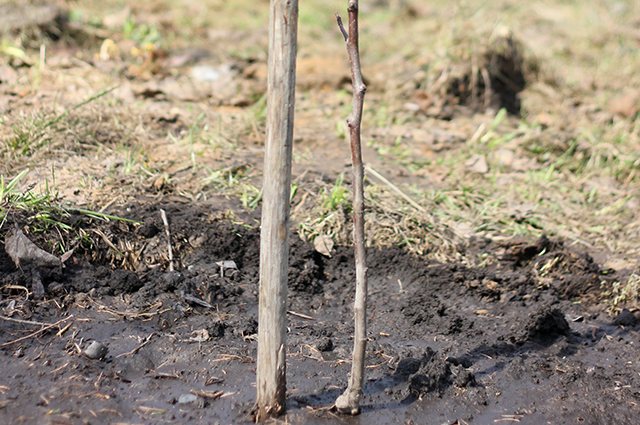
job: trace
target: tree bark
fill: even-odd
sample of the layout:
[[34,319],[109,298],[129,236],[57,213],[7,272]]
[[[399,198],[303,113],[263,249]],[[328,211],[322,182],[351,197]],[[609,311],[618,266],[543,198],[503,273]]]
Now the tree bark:
[[286,315],[288,256],[289,200],[290,192],[295,91],[298,9],[298,0],[270,0],[267,114],[267,133],[265,151],[262,216],[261,226],[259,312],[257,368],[257,401],[256,420],[260,421],[284,413],[286,392]]
[[354,307],[354,346],[352,360],[352,367],[347,389],[336,401],[335,405],[338,411],[354,415],[360,413],[360,401],[363,389],[366,347],[367,338],[366,333],[367,284],[367,273],[364,222],[364,169],[361,148],[361,125],[363,105],[366,88],[362,77],[359,50],[358,15],[358,0],[349,0],[348,9],[349,24],[347,33],[339,16],[337,18],[339,28],[345,39],[351,70],[353,93],[353,107],[351,115],[347,120],[350,136],[352,161],[353,165],[353,194],[354,228],[353,233],[354,241],[356,276],[356,289]]

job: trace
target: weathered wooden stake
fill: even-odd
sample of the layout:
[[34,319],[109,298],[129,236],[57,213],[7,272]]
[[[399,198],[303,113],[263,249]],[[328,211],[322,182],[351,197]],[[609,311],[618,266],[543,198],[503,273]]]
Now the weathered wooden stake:
[[257,369],[257,402],[256,421],[262,421],[271,416],[276,416],[284,412],[286,391],[286,312],[288,259],[289,195],[290,197],[293,128],[294,113],[298,10],[298,0],[271,0],[270,5],[268,61],[267,130],[265,152],[262,215],[261,228],[259,310]]
[[364,169],[361,150],[361,125],[363,105],[366,88],[362,77],[359,50],[358,17],[358,0],[349,0],[348,7],[348,15],[349,19],[348,32],[344,29],[341,18],[337,16],[338,26],[345,40],[351,69],[353,92],[353,107],[351,115],[347,120],[350,136],[353,171],[354,242],[356,275],[356,289],[354,307],[355,328],[354,333],[354,346],[351,372],[347,388],[343,394],[337,398],[335,405],[338,411],[354,415],[359,413],[364,378],[366,343],[367,274],[364,223]]

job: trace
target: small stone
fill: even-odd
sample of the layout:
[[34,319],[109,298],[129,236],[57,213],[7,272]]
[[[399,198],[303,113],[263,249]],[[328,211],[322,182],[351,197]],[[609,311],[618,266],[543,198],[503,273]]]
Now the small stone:
[[197,401],[198,397],[196,395],[192,394],[183,394],[179,396],[178,400],[178,404],[189,404]]
[[190,73],[193,80],[204,82],[216,82],[222,80],[229,80],[233,76],[233,72],[232,68],[230,64],[224,64],[216,66],[208,65],[205,64],[192,67]]
[[412,102],[408,102],[403,105],[403,107],[404,109],[411,112],[417,112],[421,109],[419,104]]
[[497,163],[505,167],[510,167],[514,163],[515,157],[515,153],[511,149],[503,148],[499,148],[494,154],[494,158]]
[[475,155],[465,162],[465,165],[469,171],[479,174],[485,174],[489,172],[489,168],[486,159],[484,155]]
[[199,330],[194,330],[191,334],[189,341],[202,343],[207,341],[211,338],[207,329],[201,329]]
[[640,91],[636,90],[627,90],[609,101],[608,108],[611,113],[625,118],[631,118],[639,112],[640,108]]
[[108,347],[105,345],[97,341],[93,341],[84,351],[85,356],[91,359],[97,359],[101,360],[105,357],[108,351]]

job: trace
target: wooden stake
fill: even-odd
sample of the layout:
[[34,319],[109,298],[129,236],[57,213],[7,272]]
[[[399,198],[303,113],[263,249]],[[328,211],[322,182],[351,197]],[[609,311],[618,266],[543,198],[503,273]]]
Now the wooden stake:
[[361,125],[363,105],[366,88],[362,77],[359,50],[358,15],[358,0],[349,0],[348,9],[349,24],[347,33],[338,15],[337,22],[340,30],[345,40],[351,69],[353,92],[353,107],[351,115],[347,120],[350,136],[353,174],[354,243],[356,275],[356,288],[354,308],[354,346],[351,372],[347,388],[343,394],[337,398],[335,405],[338,411],[354,415],[359,413],[364,379],[366,344],[367,271],[364,226],[364,171],[361,148]]
[[257,375],[257,403],[256,420],[261,421],[284,412],[286,391],[286,315],[288,255],[289,199],[290,195],[296,64],[298,8],[298,0],[270,0],[267,114],[267,136],[265,152],[260,254],[260,273]]

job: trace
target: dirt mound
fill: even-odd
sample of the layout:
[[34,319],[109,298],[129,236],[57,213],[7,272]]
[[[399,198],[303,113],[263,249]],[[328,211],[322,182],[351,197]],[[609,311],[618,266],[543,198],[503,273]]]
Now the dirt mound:
[[53,4],[27,2],[27,4],[10,1],[0,6],[0,33],[10,34],[25,31],[32,31],[37,29],[53,35],[68,21],[68,13]]
[[[257,286],[259,266],[259,228],[229,222],[224,216],[203,206],[192,208],[182,204],[163,205],[169,220],[174,267],[180,272],[169,272],[168,243],[158,206],[138,207],[134,205],[127,207],[122,215],[135,218],[133,222],[116,221],[101,223],[86,218],[79,220],[74,216],[58,218],[86,237],[82,243],[72,241],[65,245],[75,249],[63,273],[45,273],[42,283],[58,293],[61,287],[58,283],[65,280],[66,291],[92,292],[102,295],[140,292],[150,297],[169,291],[181,291],[195,296],[209,303],[228,302]],[[370,251],[370,268],[381,277],[395,271],[400,263],[405,271],[398,281],[413,282],[410,289],[415,298],[401,308],[413,325],[436,324],[451,335],[473,330],[473,323],[464,315],[449,306],[448,297],[472,293],[489,302],[517,301],[538,297],[550,290],[561,299],[599,299],[602,281],[614,277],[606,275],[588,254],[566,249],[562,241],[551,240],[544,236],[535,241],[517,239],[497,244],[489,242],[482,249],[493,252],[497,261],[480,269],[454,263],[444,264],[433,261],[426,262],[399,249],[392,248]],[[351,248],[336,247],[333,257],[326,257],[315,250],[310,244],[292,235],[291,260],[289,271],[290,289],[294,292],[311,295],[322,294],[328,284],[354,281]],[[3,251],[0,258],[3,281],[29,286],[29,276],[15,266]],[[28,233],[29,237],[47,251],[58,236],[53,228],[43,233]],[[19,215],[12,217],[5,229],[25,218]],[[432,288],[440,288],[447,297],[431,295]],[[222,267],[223,261],[232,264],[231,268]],[[350,287],[344,286],[345,295],[349,295]]]
[[[74,253],[61,273],[43,272],[43,284],[53,296],[74,292],[83,292],[101,296],[136,293],[133,299],[140,305],[164,293],[173,292],[192,295],[209,304],[232,303],[247,290],[254,291],[257,286],[259,266],[259,229],[241,224],[233,224],[219,215],[212,214],[205,208],[192,209],[180,204],[162,206],[169,217],[174,267],[180,271],[170,272],[166,234],[157,208],[126,207],[128,217],[134,217],[138,222],[115,221],[102,224],[94,220],[80,219],[74,216],[57,218],[63,224],[73,226],[87,238],[84,244],[75,246]],[[325,258],[307,243],[293,235],[291,250],[292,254],[289,272],[290,289],[294,292],[313,294],[321,293],[326,279],[324,267]],[[0,253],[0,270],[3,274],[0,283],[10,283],[30,287],[31,274],[16,268],[3,249]],[[29,238],[49,250],[50,241],[57,236],[54,228],[29,234]],[[4,230],[20,222],[23,226],[30,227],[24,216],[14,215]],[[72,246],[76,242],[70,241],[67,245]]]
[[32,66],[34,62],[23,49],[38,49],[46,43],[52,42],[75,46],[93,46],[105,36],[97,27],[76,22],[71,19],[70,12],[66,5],[60,6],[56,4],[61,2],[41,1],[11,1],[0,3],[0,35],[12,40],[15,46],[9,55],[11,65],[16,67],[21,66]]
[[406,391],[408,395],[421,398],[429,394],[434,394],[440,396],[452,385],[459,388],[465,388],[476,384],[473,373],[464,367],[457,359],[449,357],[444,359],[433,350],[429,348],[423,354],[421,358],[416,358],[410,357],[400,360],[394,373],[394,378],[400,381],[405,380],[407,383]]
[[564,298],[581,297],[587,294],[597,295],[602,283],[606,279],[604,271],[587,252],[568,249],[562,241],[549,239],[544,235],[534,242],[514,239],[499,246],[498,251],[503,266],[510,267],[514,270],[522,268],[528,270],[536,285],[544,287],[551,287]]
[[519,114],[521,105],[520,94],[538,75],[538,63],[527,53],[523,43],[508,29],[497,29],[488,39],[484,45],[475,40],[461,39],[455,42],[453,48],[444,64],[436,69],[428,84],[424,84],[425,90],[414,93],[416,101],[427,114],[447,119],[452,117],[457,109],[462,107],[476,111],[482,111],[489,108],[498,109],[503,108],[512,114]]
[[570,327],[563,313],[557,308],[543,307],[532,314],[520,329],[517,329],[511,339],[515,343],[521,344],[527,341],[534,341],[547,342],[552,341],[559,336],[566,335],[570,332]]

